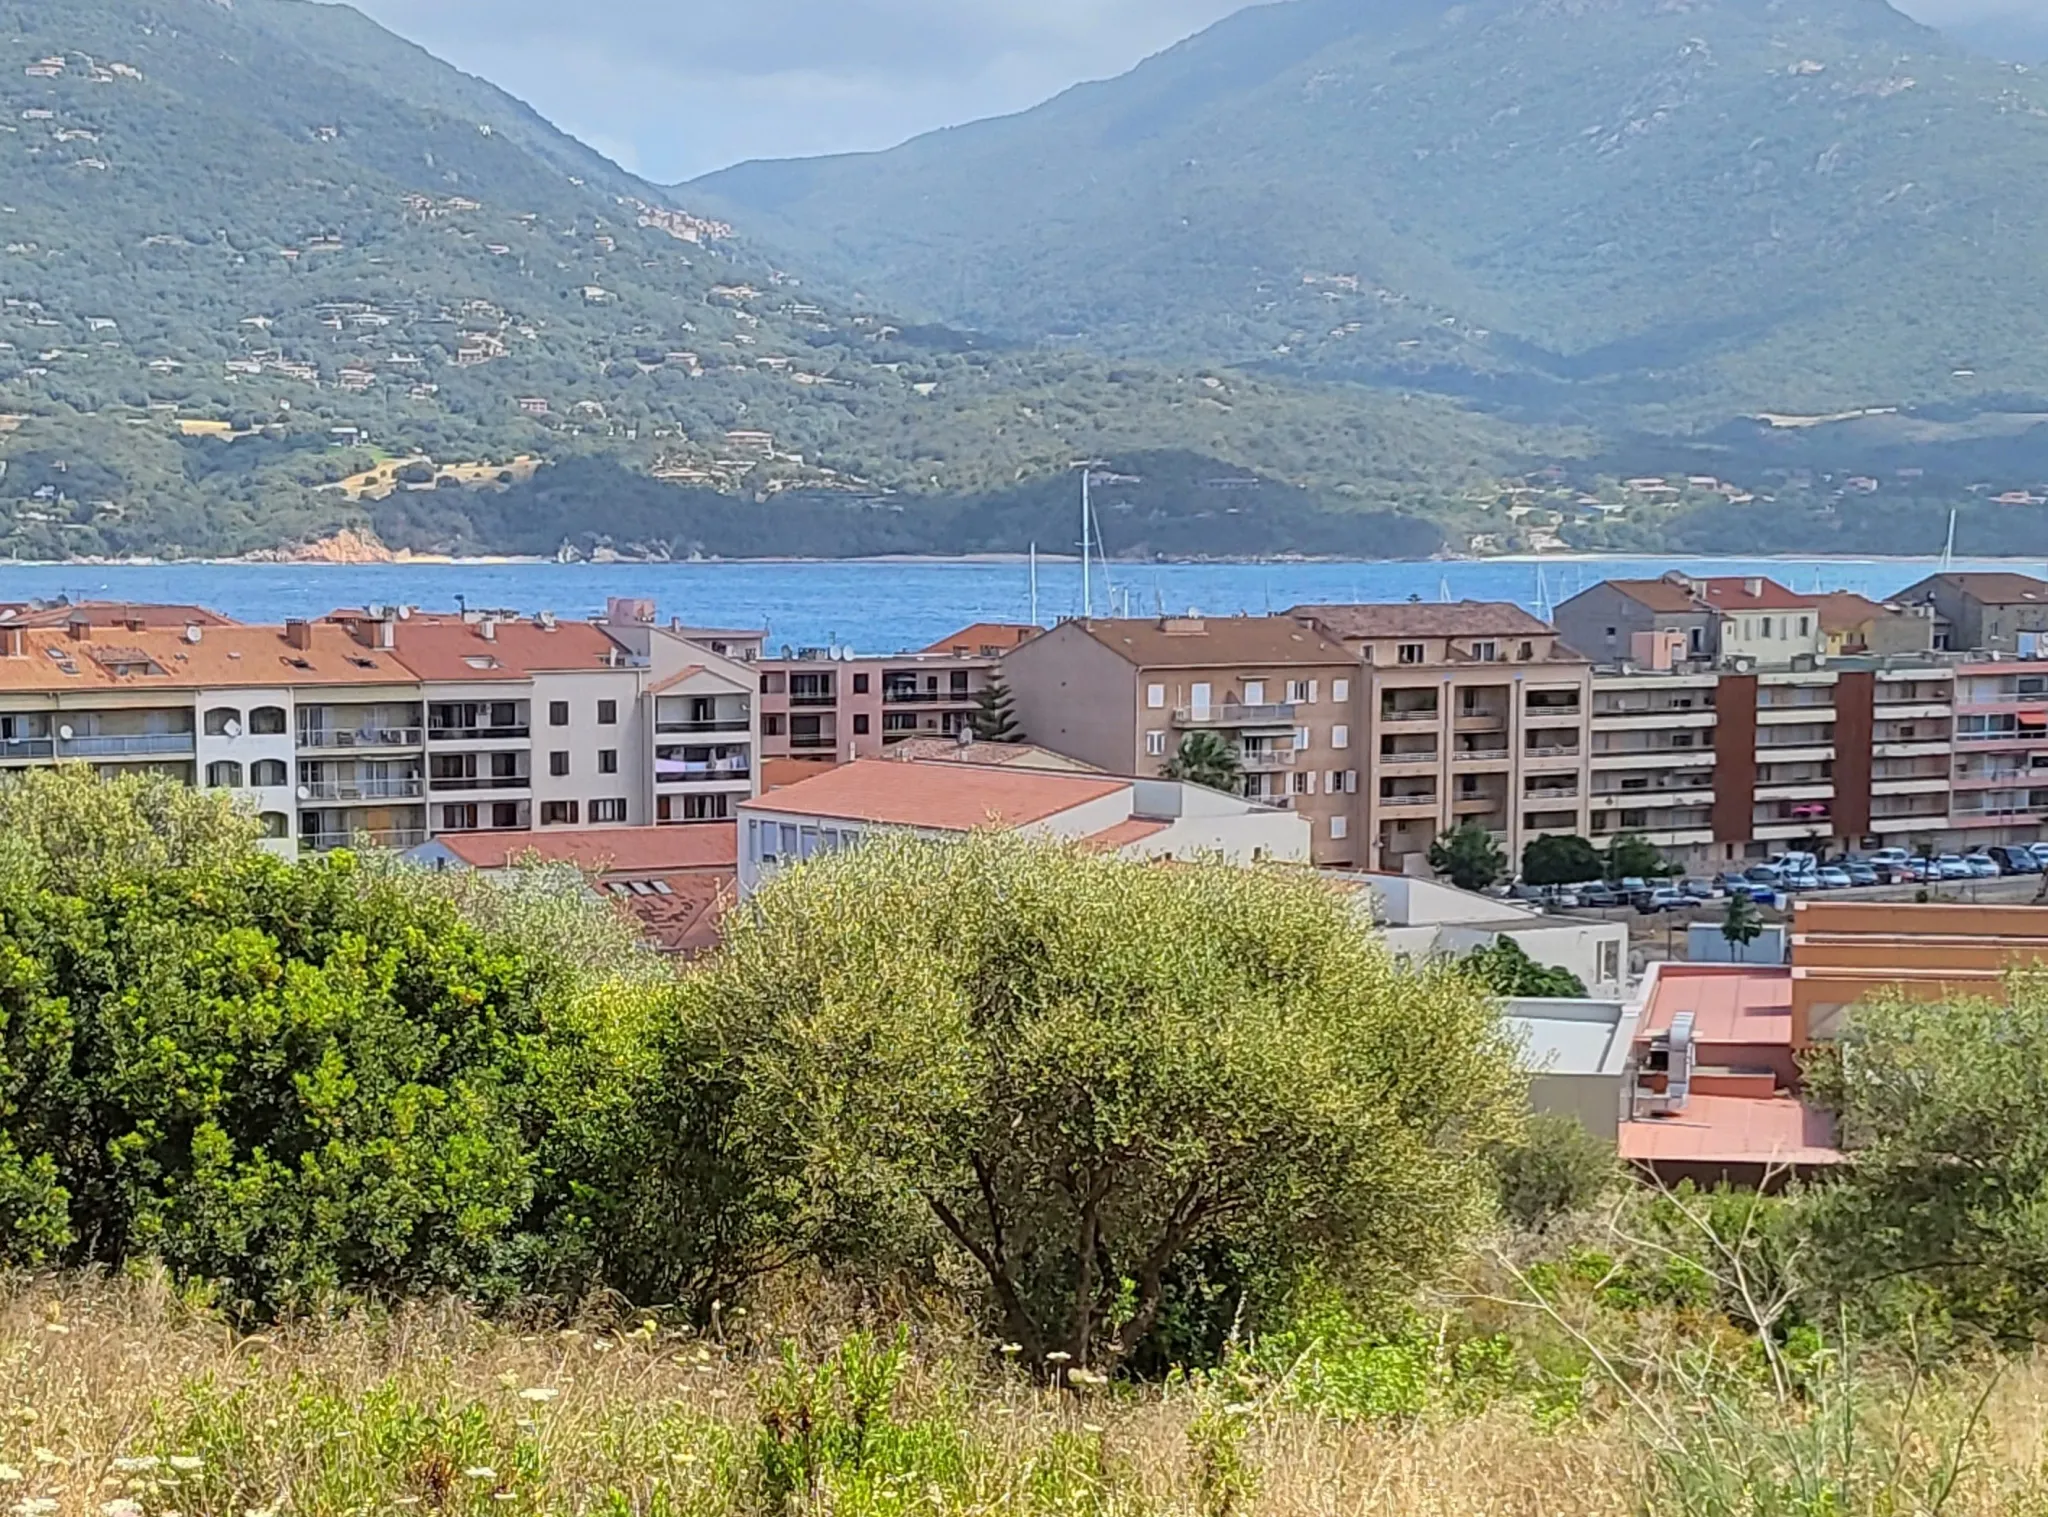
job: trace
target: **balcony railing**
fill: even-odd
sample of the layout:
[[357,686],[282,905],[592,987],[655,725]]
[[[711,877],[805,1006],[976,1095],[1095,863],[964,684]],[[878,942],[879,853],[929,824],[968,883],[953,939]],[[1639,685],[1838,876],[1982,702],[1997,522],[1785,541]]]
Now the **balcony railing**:
[[1382,795],[1379,799],[1380,806],[1384,809],[1436,809],[1440,803],[1436,794],[1399,794],[1397,795]]
[[530,724],[495,726],[429,726],[428,735],[432,741],[513,740],[527,739],[530,735]]
[[743,758],[704,761],[664,760],[656,758],[656,783],[667,784],[709,780],[722,781],[748,780],[752,774],[751,761]]
[[195,736],[190,732],[174,733],[106,735],[100,734],[58,739],[57,755],[67,757],[111,757],[191,754],[194,750]]
[[55,740],[48,737],[0,739],[0,762],[45,759],[55,757]]
[[424,782],[419,776],[370,781],[323,781],[309,782],[300,786],[301,800],[308,802],[347,802],[416,799],[424,794]]
[[530,774],[506,776],[479,776],[433,777],[430,782],[430,789],[436,793],[456,791],[489,791],[531,788],[532,778]]
[[794,707],[829,707],[837,704],[837,695],[832,692],[792,692],[788,698],[788,703]]
[[1291,725],[1295,722],[1296,706],[1285,703],[1249,704],[1222,703],[1210,706],[1177,708],[1174,713],[1175,724],[1183,726],[1208,727],[1275,726]]
[[909,689],[892,689],[884,687],[882,697],[885,704],[973,704],[975,698],[969,691],[921,691]]
[[301,851],[307,853],[323,853],[349,847],[368,846],[392,849],[405,849],[421,846],[428,838],[423,829],[379,829],[349,833],[322,833],[301,838]]
[[[1525,748],[1525,757],[1542,759],[1549,758],[1579,757],[1582,751],[1578,746],[1541,745]],[[1696,750],[1646,750],[1650,752],[1671,752],[1682,751],[1690,753]]]
[[658,734],[683,735],[735,732],[744,733],[751,730],[751,718],[746,716],[712,718],[708,720],[684,720],[656,721],[655,729]]
[[363,748],[418,748],[422,743],[423,729],[416,726],[385,727],[367,726],[351,729],[301,728],[297,735],[297,747],[308,750],[345,750]]
[[1277,769],[1290,769],[1296,767],[1298,759],[1297,751],[1292,748],[1280,749],[1266,748],[1262,749],[1245,749],[1240,756],[1240,764],[1244,769],[1254,771]]
[[[788,740],[788,746],[793,750],[819,751],[836,749],[837,744],[836,736],[808,735],[791,735]],[[906,733],[902,736],[914,735]]]

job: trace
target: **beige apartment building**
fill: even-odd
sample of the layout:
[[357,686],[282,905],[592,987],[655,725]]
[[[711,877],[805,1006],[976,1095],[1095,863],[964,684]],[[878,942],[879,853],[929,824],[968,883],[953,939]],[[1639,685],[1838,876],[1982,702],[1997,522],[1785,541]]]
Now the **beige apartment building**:
[[1353,659],[1358,709],[1353,726],[1363,735],[1367,777],[1356,808],[1356,826],[1365,840],[1357,855],[1366,867],[1395,872],[1420,870],[1434,838],[1469,821],[1486,829],[1517,867],[1527,841],[1548,834],[1584,834],[1588,831],[1590,662],[1564,646],[1555,630],[1517,606],[1505,603],[1302,605],[1287,613],[1343,646]]
[[1188,732],[1225,733],[1238,753],[1245,797],[1296,812],[1310,823],[1313,861],[1329,867],[1355,867],[1366,859],[1357,821],[1365,752],[1358,716],[1358,663],[1345,647],[1302,622],[1282,617],[1187,618],[1069,620],[1006,653],[1001,676],[1013,695],[1019,725],[1029,741],[1078,758],[1112,775],[1161,775]]

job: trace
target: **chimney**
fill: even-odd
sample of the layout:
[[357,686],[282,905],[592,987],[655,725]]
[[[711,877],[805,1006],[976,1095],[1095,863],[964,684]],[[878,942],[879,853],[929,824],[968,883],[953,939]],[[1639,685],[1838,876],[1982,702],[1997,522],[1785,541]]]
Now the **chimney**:
[[479,620],[477,624],[478,635],[487,642],[494,642],[496,638],[496,621],[488,617]]
[[1759,577],[1749,577],[1744,580],[1744,589],[1746,594],[1753,598],[1761,595],[1764,583],[1763,579]]
[[66,630],[69,641],[82,642],[91,640],[92,625],[88,615],[82,612],[77,612],[66,622]]
[[27,647],[26,643],[25,628],[17,625],[0,627],[0,657],[19,658],[26,656]]
[[147,625],[146,618],[139,613],[131,611],[124,620],[124,625],[128,631],[138,633],[144,631]]
[[284,638],[288,645],[294,649],[303,652],[311,650],[313,641],[310,622],[304,619],[293,618],[286,621],[284,625]]

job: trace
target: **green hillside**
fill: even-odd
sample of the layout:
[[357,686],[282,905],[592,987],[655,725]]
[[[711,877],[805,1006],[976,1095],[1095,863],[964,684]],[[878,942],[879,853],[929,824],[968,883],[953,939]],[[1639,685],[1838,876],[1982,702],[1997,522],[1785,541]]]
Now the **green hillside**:
[[[495,88],[446,66],[345,8],[295,0],[0,0],[0,556],[246,552],[397,514],[423,546],[500,546],[473,533],[507,513],[410,499],[358,500],[332,486],[387,457],[428,457],[408,485],[445,495],[445,465],[593,459],[670,488],[673,510],[694,490],[755,503],[795,490],[857,513],[886,498],[914,545],[926,520],[1099,454],[1178,448],[1308,489],[1316,511],[1400,509],[1455,516],[1458,492],[1533,455],[1576,451],[1578,436],[1516,429],[1439,400],[1163,361],[1117,361],[1040,346],[1011,348],[821,297],[670,195],[633,179]],[[654,536],[607,520],[610,499],[558,499],[563,535]],[[762,523],[755,552],[807,552]]]
[[937,317],[1027,338],[1070,333],[1115,353],[1267,364],[1273,372],[1432,386],[1540,414],[1685,428],[1752,411],[1819,413],[1873,404],[2007,405],[2012,396],[2048,394],[2048,198],[2048,80],[1961,51],[1877,0],[1609,0],[1570,6],[1535,0],[1359,5],[1349,0],[1293,0],[1240,13],[1117,79],[1075,88],[1031,112],[926,136],[885,154],[740,166],[688,187],[747,234],[883,304],[919,301]]

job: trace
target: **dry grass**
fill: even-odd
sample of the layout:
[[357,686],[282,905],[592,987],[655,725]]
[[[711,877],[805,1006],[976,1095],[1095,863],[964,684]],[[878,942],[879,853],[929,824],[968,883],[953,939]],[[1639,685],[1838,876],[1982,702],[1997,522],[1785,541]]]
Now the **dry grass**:
[[[820,1432],[830,1396],[799,1406],[768,1327],[714,1339],[658,1327],[530,1331],[488,1324],[457,1308],[409,1311],[390,1318],[240,1335],[159,1284],[70,1280],[9,1283],[0,1301],[0,1512],[131,1517],[399,1512],[719,1514],[764,1511],[1049,1513],[1453,1517],[1670,1512],[2034,1514],[2048,1517],[2048,1488],[2037,1480],[2048,1423],[2048,1368],[2033,1363],[2004,1370],[1985,1403],[1959,1485],[1943,1506],[1908,1481],[1887,1499],[1843,1470],[1843,1496],[1812,1504],[1707,1505],[1660,1479],[1652,1448],[1617,1416],[1546,1431],[1518,1404],[1396,1428],[1349,1423],[1288,1407],[1281,1387],[1176,1385],[1145,1392],[1050,1393],[989,1365],[965,1337],[928,1327],[909,1356],[889,1414],[869,1430],[869,1458],[834,1463],[779,1502],[763,1453]],[[1903,1421],[1872,1419],[1873,1446],[1888,1451],[1896,1425],[1911,1428],[1905,1463],[1916,1476],[1937,1461],[1982,1380],[1922,1393]],[[811,1351],[825,1356],[835,1335],[813,1329]],[[780,1445],[763,1430],[780,1417]]]

